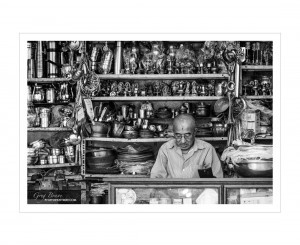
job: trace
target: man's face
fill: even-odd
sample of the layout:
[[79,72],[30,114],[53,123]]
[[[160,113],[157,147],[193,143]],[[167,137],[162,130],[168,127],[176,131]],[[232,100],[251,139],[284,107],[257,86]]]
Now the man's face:
[[174,126],[174,133],[176,145],[183,150],[187,150],[191,148],[193,146],[195,137],[195,129],[186,123],[182,122],[184,123],[182,123],[175,125]]

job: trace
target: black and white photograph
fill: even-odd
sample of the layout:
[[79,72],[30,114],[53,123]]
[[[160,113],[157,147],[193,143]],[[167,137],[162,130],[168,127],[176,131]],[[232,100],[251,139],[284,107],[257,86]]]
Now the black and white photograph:
[[135,40],[129,41],[39,41],[27,41],[27,180],[28,204],[197,204],[273,204],[273,137],[277,137],[273,129],[273,80],[273,41],[258,40],[232,41],[205,40],[193,41],[170,40],[166,41]]
[[299,136],[298,124],[300,117],[298,111],[300,85],[298,81],[299,61],[298,49],[300,12],[298,1],[244,1],[232,0],[198,1],[194,0],[178,1],[140,1],[136,0],[118,1],[57,1],[45,2],[35,0],[19,1],[12,0],[1,3],[0,14],[1,23],[0,54],[1,141],[0,244],[9,245],[21,244],[30,245],[134,244],[241,245],[298,245],[300,221],[299,170]]

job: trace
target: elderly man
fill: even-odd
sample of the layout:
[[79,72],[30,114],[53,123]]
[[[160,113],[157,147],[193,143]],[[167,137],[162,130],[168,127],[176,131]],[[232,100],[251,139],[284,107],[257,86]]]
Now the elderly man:
[[222,168],[218,157],[214,148],[211,144],[195,138],[195,120],[191,115],[185,114],[181,114],[174,119],[173,124],[173,129],[175,138],[163,144],[160,149],[155,163],[151,171],[151,178],[199,178],[198,170],[203,170],[209,173],[212,169],[212,176],[219,178],[223,178],[223,173]]

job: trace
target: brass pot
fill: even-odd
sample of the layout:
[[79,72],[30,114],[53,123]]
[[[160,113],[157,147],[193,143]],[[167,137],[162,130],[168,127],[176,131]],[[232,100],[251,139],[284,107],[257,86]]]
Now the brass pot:
[[202,101],[199,105],[198,103],[195,113],[197,117],[208,117],[210,113],[210,105],[205,105]]

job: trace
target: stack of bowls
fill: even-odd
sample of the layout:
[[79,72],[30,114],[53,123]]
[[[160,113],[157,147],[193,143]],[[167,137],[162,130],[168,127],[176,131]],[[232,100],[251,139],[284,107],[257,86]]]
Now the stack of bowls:
[[124,138],[131,139],[139,138],[138,137],[138,133],[137,128],[136,126],[132,126],[126,125],[122,134]]
[[86,158],[87,172],[97,173],[101,173],[107,168],[111,167],[114,163],[116,156],[116,155],[113,149],[109,148],[91,148],[86,151]]
[[150,129],[141,129],[139,132],[140,137],[143,138],[153,138],[154,134],[154,132],[149,130]]

